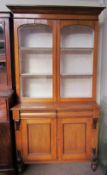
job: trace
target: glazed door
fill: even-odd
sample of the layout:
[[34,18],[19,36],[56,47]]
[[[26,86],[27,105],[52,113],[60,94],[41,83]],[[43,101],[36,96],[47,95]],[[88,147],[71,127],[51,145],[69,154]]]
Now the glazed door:
[[80,21],[76,20],[72,21],[66,21],[62,20],[59,24],[58,33],[58,45],[57,43],[58,52],[57,57],[58,61],[58,65],[57,70],[58,68],[58,76],[57,81],[59,90],[58,91],[58,97],[59,101],[73,101],[77,100],[82,101],[87,100],[94,100],[96,96],[96,59],[97,53],[96,55],[97,49],[97,23],[92,21]]
[[24,101],[55,101],[56,97],[56,25],[56,21],[46,20],[32,20],[34,19],[26,20],[22,20],[15,19],[15,45],[16,51],[15,51],[16,77],[16,85],[17,95],[21,96],[21,100]]
[[71,118],[63,118],[58,119],[58,156],[59,160],[88,160],[91,158],[92,144],[92,119],[88,118],[79,118],[73,117]]
[[7,86],[7,76],[6,61],[6,48],[5,33],[5,22],[2,20],[0,20],[0,89],[5,89],[3,88]]
[[[24,162],[31,162],[42,161],[55,160],[56,158],[56,119],[54,118],[41,118],[37,117],[39,118],[26,119],[22,119],[21,124],[21,128],[22,146],[22,154]],[[49,115],[48,113],[47,115]]]
[[5,22],[4,21],[0,21],[0,86],[2,89],[2,86],[6,86],[7,84],[7,77],[6,62],[6,52],[5,48],[6,50],[5,45]]
[[12,88],[11,75],[11,63],[10,59],[11,61],[10,56],[10,39],[9,24],[9,19],[2,18],[1,20],[0,18],[0,90],[5,90],[10,89]]

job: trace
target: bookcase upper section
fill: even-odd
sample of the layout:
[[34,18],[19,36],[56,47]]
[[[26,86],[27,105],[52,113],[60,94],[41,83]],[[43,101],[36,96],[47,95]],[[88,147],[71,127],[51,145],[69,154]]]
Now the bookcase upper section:
[[96,90],[97,68],[97,57],[98,35],[98,16],[103,9],[103,7],[74,7],[44,6],[9,6],[13,13],[14,19],[15,58],[16,85],[16,89],[17,95],[21,101],[38,101],[42,102],[59,101],[96,101]]

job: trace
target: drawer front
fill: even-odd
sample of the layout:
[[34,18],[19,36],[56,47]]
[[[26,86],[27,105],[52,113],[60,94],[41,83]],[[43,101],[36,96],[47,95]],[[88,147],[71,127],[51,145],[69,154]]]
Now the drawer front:
[[6,99],[0,98],[0,122],[8,121],[7,120],[7,110]]

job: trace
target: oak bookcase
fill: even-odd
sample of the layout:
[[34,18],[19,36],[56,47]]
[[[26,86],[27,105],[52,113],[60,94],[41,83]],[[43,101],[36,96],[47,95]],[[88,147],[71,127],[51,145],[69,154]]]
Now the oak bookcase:
[[26,164],[32,163],[61,162],[70,161],[68,162],[76,161],[91,160],[93,170],[96,170],[97,154],[97,148],[98,120],[100,113],[100,108],[96,101],[96,90],[97,68],[98,36],[98,16],[104,8],[102,7],[70,7],[66,6],[64,7],[58,6],[8,6],[13,13],[14,27],[14,39],[15,61],[16,92],[18,103],[12,108],[13,112],[13,118],[15,125],[15,129],[17,152],[17,162],[20,171],[22,162]]

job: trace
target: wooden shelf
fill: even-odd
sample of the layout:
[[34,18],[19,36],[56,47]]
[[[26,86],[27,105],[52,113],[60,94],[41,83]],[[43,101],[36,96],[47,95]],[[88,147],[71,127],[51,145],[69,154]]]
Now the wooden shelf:
[[36,53],[34,52],[39,53],[51,53],[52,52],[52,48],[42,48],[28,47],[21,47],[20,50],[24,52],[32,52]]
[[77,78],[77,79],[80,78],[78,79],[82,78],[80,79],[85,78],[90,78],[94,75],[88,74],[90,75],[71,75],[61,74],[61,76],[60,74],[61,78],[74,78],[72,79]]
[[93,50],[93,48],[84,48],[86,47],[82,48],[78,47],[79,48],[75,48],[71,47],[73,48],[61,48],[61,52],[68,53],[75,52],[79,53],[78,52],[88,53],[86,52],[92,52]]
[[19,75],[23,78],[52,78],[52,75],[48,75],[40,74],[36,74],[24,73],[25,74],[21,74]]
[[[21,51],[29,53],[29,52],[33,52],[36,53],[34,52],[39,53],[51,53],[52,52],[52,48],[42,48],[28,47],[21,47],[20,49]],[[86,52],[84,53],[91,52],[93,51],[93,48],[61,48],[61,52],[67,53],[76,52],[84,52],[82,53]]]
[[[30,73],[22,73],[24,74],[20,74],[21,78],[52,78],[52,75],[36,74],[32,73],[34,74]],[[63,78],[68,78],[75,79],[79,79],[92,78],[93,75],[89,74],[90,75],[71,75],[65,74],[61,74],[60,77]]]

